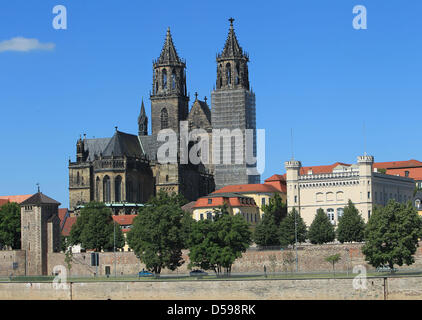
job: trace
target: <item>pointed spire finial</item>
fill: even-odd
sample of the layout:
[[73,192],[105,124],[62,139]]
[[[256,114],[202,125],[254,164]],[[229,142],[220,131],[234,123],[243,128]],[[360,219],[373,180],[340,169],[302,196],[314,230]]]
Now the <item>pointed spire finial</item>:
[[230,23],[230,27],[233,27],[233,23],[235,19],[231,17],[231,18],[228,19],[228,20]]
[[118,126],[115,126],[115,130],[117,133]]
[[199,99],[198,98],[198,94],[199,93],[195,92],[195,100]]
[[207,97],[205,95],[204,98],[205,104],[207,100]]
[[37,184],[38,193],[40,193],[40,185],[37,181],[36,186]]

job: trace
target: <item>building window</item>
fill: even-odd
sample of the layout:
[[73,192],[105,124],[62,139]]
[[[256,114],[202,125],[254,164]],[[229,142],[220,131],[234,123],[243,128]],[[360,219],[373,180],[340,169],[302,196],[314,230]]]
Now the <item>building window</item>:
[[200,220],[204,220],[204,216],[201,212],[200,216]]
[[118,175],[115,179],[115,202],[121,202],[121,186],[122,178],[119,176]]
[[111,202],[110,184],[110,180],[109,176],[105,176],[103,180],[103,201],[106,202]]
[[405,171],[405,177],[409,177],[409,171]]
[[368,210],[368,220],[370,218],[371,214],[371,210]]
[[161,125],[161,129],[165,129],[168,128],[168,113],[166,108],[163,108],[161,111],[161,117],[160,115]]
[[416,199],[415,203],[415,207],[419,209],[420,209],[421,205],[421,200],[420,199]]
[[334,209],[330,208],[328,209],[327,210],[327,215],[331,223],[334,223]]
[[342,217],[344,212],[344,208],[337,208],[337,220],[338,220]]
[[208,199],[208,204],[212,204],[212,199]]
[[167,86],[167,73],[166,69],[163,69],[162,76],[162,87],[164,90]]
[[265,205],[265,198],[262,198],[261,200],[261,204],[264,205]]
[[174,69],[172,72],[172,89],[175,89],[176,87],[176,73]]
[[370,192],[367,193],[368,199],[370,199]]
[[227,80],[226,78],[227,82],[227,85],[230,85],[231,83],[231,66],[229,62],[226,66],[226,74]]
[[297,196],[295,194],[294,198],[294,202],[297,203]]
[[206,211],[207,219],[210,220],[212,219],[212,213],[208,211],[207,213]]

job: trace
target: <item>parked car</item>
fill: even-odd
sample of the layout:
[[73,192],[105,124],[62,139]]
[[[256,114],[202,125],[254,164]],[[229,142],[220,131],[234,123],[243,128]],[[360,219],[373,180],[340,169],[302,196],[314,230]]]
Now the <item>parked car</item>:
[[154,276],[154,274],[150,272],[143,270],[139,272],[138,275],[140,277],[145,277]]
[[381,266],[377,268],[376,269],[377,272],[396,272],[397,270],[396,268],[392,268],[392,269],[388,266],[386,265],[382,265],[384,266]]
[[198,269],[199,270],[193,270],[190,272],[190,276],[207,276],[208,274],[208,273],[202,270]]

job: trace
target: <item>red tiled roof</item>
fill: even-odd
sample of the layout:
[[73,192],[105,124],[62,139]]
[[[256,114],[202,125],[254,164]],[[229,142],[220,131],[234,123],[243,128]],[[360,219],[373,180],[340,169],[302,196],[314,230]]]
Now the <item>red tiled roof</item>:
[[[208,207],[212,208],[220,206],[226,204],[230,207],[256,207],[256,205],[253,199],[251,197],[251,203],[242,203],[240,199],[244,197],[240,197],[242,196],[236,197],[215,196],[211,197],[205,197],[199,198],[196,202],[194,206],[194,208],[199,208]],[[212,199],[212,203],[208,203],[208,198]]]
[[285,175],[274,174],[274,175],[266,179],[265,182],[280,181],[285,181],[286,179]]
[[7,199],[0,199],[0,206],[1,206],[5,204],[9,203],[9,200]]
[[69,236],[71,229],[73,225],[76,221],[77,219],[77,217],[67,217],[64,225],[61,232],[63,236]]
[[9,201],[10,202],[15,202],[19,204],[32,196],[32,194],[28,194],[30,195],[22,195],[4,196],[0,196],[0,199],[4,200],[5,199]]
[[232,185],[226,186],[220,189],[213,192],[214,193],[234,193],[232,192],[239,193],[269,193],[280,192],[276,188],[271,185],[267,184],[244,184],[240,185]]
[[376,168],[383,168],[387,169],[402,168],[422,167],[422,162],[412,159],[411,160],[403,161],[383,162],[378,162],[373,165]]
[[58,216],[60,220],[61,224],[62,223],[64,218],[68,211],[68,209],[66,208],[59,208],[58,211]]
[[133,221],[133,219],[138,215],[113,215],[113,220],[117,222],[120,225],[132,225]]
[[300,172],[301,175],[307,175],[309,170],[313,171],[312,172],[312,174],[319,174],[328,173],[332,173],[333,169],[339,165],[346,166],[352,166],[349,164],[338,162],[337,162],[331,165],[310,166],[305,167],[301,167]]

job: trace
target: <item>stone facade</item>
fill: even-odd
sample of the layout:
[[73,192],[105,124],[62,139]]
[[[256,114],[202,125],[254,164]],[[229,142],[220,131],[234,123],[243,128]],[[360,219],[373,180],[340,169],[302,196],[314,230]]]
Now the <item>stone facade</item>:
[[22,250],[26,250],[25,259],[25,270],[26,275],[46,275],[48,268],[48,252],[58,252],[60,249],[60,220],[58,217],[58,206],[61,204],[39,192],[20,204],[21,208],[21,242]]
[[[232,18],[227,40],[222,53],[217,56],[217,72],[216,89],[211,93],[212,105],[212,128],[221,130],[228,129],[234,136],[228,139],[223,139],[217,142],[213,139],[213,155],[215,170],[215,178],[216,188],[218,189],[228,185],[238,184],[259,183],[260,177],[256,170],[256,163],[251,165],[247,163],[247,153],[256,158],[256,125],[255,94],[250,90],[249,83],[248,64],[249,58],[239,45],[233,27],[233,22]],[[251,148],[246,148],[246,138],[245,129],[253,129],[253,136]],[[231,163],[225,163],[222,156],[229,151]],[[238,146],[236,140],[238,137],[241,141]]]
[[408,178],[378,173],[373,171],[373,157],[365,155],[358,157],[358,163],[354,165],[339,164],[329,173],[315,173],[310,169],[306,172],[302,172],[300,161],[293,160],[285,162],[287,189],[287,203],[289,211],[295,208],[301,215],[308,227],[312,222],[318,209],[323,208],[335,226],[350,198],[366,222],[367,222],[376,205],[383,206],[391,199],[401,202],[409,201],[413,198],[414,181]]

